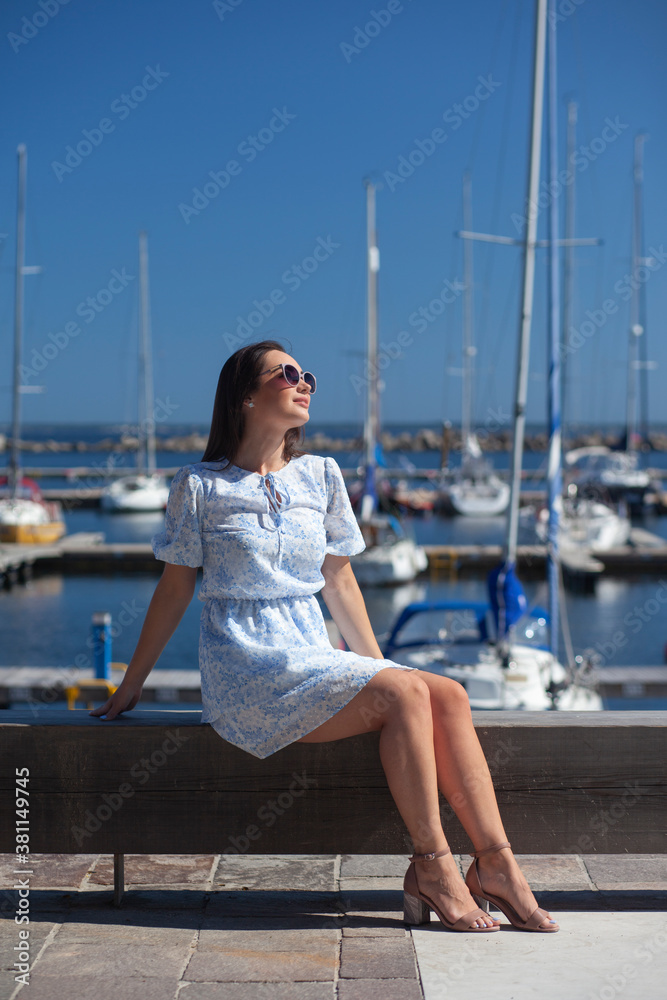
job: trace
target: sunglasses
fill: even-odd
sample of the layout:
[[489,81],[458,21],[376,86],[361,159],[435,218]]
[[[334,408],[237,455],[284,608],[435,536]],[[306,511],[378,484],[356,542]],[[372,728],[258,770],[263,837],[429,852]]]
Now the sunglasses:
[[292,386],[298,385],[302,377],[309,387],[310,394],[315,394],[317,383],[316,377],[311,372],[305,372],[301,373],[294,365],[282,363],[275,366],[263,372],[259,373],[261,375],[282,369],[282,374],[288,384]]

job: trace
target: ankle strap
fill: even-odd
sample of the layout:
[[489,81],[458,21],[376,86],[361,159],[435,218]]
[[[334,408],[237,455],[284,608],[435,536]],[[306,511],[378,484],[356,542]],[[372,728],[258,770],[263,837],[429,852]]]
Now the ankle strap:
[[485,854],[505,848],[511,847],[510,842],[503,842],[475,852],[471,852],[469,856],[477,858]]
[[409,861],[426,860],[432,860],[445,855],[451,852],[451,849],[448,847],[440,851],[420,855],[416,854],[410,857]]

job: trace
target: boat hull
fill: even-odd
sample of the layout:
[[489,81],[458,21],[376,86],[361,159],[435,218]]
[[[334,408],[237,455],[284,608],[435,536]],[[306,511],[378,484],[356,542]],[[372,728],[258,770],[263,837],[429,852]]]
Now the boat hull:
[[66,533],[66,527],[63,521],[55,521],[44,524],[0,524],[0,543],[35,544],[49,544],[58,540]]

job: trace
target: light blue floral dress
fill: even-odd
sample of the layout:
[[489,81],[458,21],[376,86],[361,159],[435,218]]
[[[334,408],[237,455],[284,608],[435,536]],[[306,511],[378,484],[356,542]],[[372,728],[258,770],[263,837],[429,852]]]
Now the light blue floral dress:
[[327,553],[352,556],[364,550],[365,544],[353,512],[340,468],[334,459],[307,454],[291,460],[284,469],[263,476],[222,461],[191,464],[180,469],[172,481],[163,532],[152,538],[155,557],[168,563],[203,568],[203,580],[198,596],[202,603],[199,655],[203,710],[202,718],[224,739],[259,758],[267,757],[318,727],[351,700],[378,671],[386,667],[413,668],[331,647],[321,609],[315,595],[325,584],[320,569]]

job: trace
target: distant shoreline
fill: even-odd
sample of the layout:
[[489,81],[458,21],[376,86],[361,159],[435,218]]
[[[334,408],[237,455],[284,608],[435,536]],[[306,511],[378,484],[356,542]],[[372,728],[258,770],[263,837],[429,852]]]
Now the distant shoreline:
[[[72,439],[64,441],[51,436],[40,439],[25,438],[21,443],[21,452],[29,453],[137,452],[140,446],[139,436],[130,432],[116,435],[107,435],[96,440]],[[443,444],[443,433],[423,427],[413,432],[406,430],[396,433],[386,430],[380,435],[384,452],[402,451],[406,452],[443,451],[461,451],[461,434],[459,429],[453,427],[447,430],[447,439]],[[315,432],[306,436],[304,449],[315,452],[358,451],[364,447],[362,436]],[[205,452],[208,434],[196,432],[168,435],[157,439],[157,451],[179,453]],[[618,431],[609,429],[577,433],[563,439],[563,450],[593,446],[621,447],[622,438]],[[482,450],[489,453],[511,451],[512,435],[510,428],[496,431],[481,430],[477,432]],[[544,452],[549,448],[547,431],[539,431],[525,436],[525,451]],[[643,450],[667,452],[667,433],[654,432],[649,435],[650,447]],[[11,436],[0,433],[0,453],[11,448]]]

